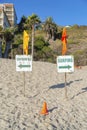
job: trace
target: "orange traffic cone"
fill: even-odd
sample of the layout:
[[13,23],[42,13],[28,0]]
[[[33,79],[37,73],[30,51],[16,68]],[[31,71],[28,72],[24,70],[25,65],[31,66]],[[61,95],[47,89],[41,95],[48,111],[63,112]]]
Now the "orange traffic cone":
[[41,114],[45,115],[48,114],[47,105],[47,104],[48,103],[44,102],[42,109],[40,113]]

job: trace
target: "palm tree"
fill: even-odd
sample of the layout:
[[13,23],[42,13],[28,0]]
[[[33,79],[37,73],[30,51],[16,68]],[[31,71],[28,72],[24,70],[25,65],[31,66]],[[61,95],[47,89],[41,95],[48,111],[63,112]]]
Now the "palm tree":
[[48,40],[52,38],[54,41],[55,35],[57,32],[57,26],[53,21],[52,17],[48,17],[45,22],[44,27],[45,33],[46,31],[46,36]]
[[44,31],[45,29],[47,39],[50,39],[51,37],[51,31],[50,27],[52,23],[52,18],[50,17],[48,17],[45,22],[44,27]]
[[4,58],[8,58],[8,55],[11,44],[12,40],[13,40],[14,34],[11,30],[12,29],[6,29],[4,32],[4,38],[6,45],[4,53]]
[[30,30],[32,30],[32,61],[33,59],[33,50],[34,46],[33,48],[34,44],[34,40],[35,30],[35,26],[39,25],[41,23],[40,19],[36,14],[32,14],[32,15],[28,17],[26,21],[27,27],[29,27]]
[[37,25],[41,23],[41,21],[39,17],[37,16],[39,15],[33,14],[30,16],[29,15],[26,21],[26,24],[28,28],[32,30],[32,27],[36,27],[34,26]]
[[51,30],[52,36],[52,40],[54,40],[57,33],[57,25],[54,23],[52,23]]
[[18,32],[23,32],[24,29],[26,29],[25,23],[27,19],[25,16],[22,16],[20,21],[18,25]]

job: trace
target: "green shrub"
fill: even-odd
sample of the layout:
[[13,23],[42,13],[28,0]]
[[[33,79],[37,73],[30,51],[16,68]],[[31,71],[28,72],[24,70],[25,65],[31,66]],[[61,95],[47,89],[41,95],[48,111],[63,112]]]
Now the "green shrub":
[[36,40],[34,47],[36,50],[42,50],[42,49],[44,45],[44,41],[40,40]]
[[49,61],[47,60],[52,61],[53,59],[53,52],[51,48],[50,49],[48,41],[45,41],[43,37],[37,37],[35,41],[34,48],[34,59],[36,60]]

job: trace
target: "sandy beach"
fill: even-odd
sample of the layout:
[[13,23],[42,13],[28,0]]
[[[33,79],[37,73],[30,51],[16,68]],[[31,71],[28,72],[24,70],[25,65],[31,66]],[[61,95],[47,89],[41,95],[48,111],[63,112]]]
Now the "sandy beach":
[[[44,62],[33,62],[33,71],[31,72],[25,72],[25,90],[24,87],[24,73],[22,72],[17,72],[16,69],[16,65],[15,60],[5,59],[0,59],[0,130],[87,130],[87,66],[82,66],[82,68],[81,69],[75,68],[75,71],[72,73],[67,73],[67,93],[68,99],[65,98],[65,77],[64,73],[58,73],[57,70],[57,65],[55,64]],[[46,102],[47,103],[48,115],[41,115],[40,112],[42,108],[44,102]]]

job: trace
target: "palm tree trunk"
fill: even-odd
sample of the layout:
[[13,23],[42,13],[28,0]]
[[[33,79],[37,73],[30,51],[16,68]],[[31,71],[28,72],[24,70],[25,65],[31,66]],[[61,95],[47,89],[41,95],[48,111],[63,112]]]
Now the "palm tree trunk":
[[4,54],[4,58],[8,58],[8,54],[10,47],[10,42],[8,42],[7,41],[5,50]]
[[54,40],[54,30],[52,28],[52,40]]
[[34,58],[34,25],[32,25],[32,62]]

